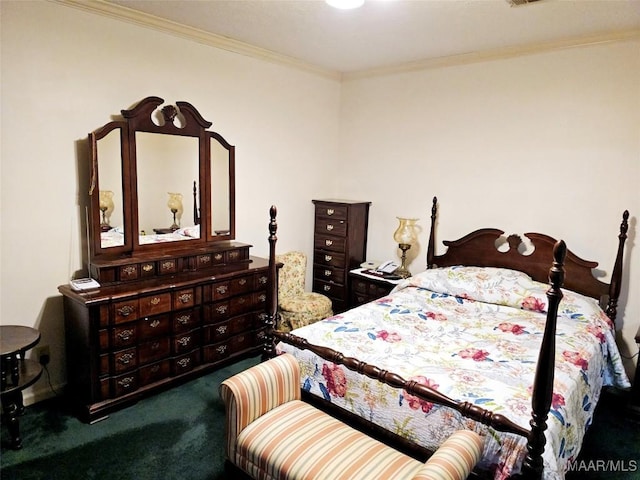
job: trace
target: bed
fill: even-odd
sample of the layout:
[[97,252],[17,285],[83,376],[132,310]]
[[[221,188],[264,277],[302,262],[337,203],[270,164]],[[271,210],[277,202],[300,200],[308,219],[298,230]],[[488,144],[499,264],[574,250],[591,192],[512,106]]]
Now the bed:
[[[610,283],[600,282],[592,274],[598,263],[585,261],[568,250],[563,242],[538,232],[525,234],[536,249],[523,256],[521,238],[495,229],[479,229],[455,241],[442,242],[448,247],[443,255],[435,255],[435,231],[437,198],[433,200],[426,270],[402,282],[387,296],[287,334],[272,329],[277,321],[277,266],[270,260],[270,293],[268,301],[265,357],[288,351],[298,358],[303,373],[301,385],[305,398],[414,453],[434,451],[453,431],[463,428],[475,430],[485,437],[485,450],[476,472],[478,476],[500,480],[513,477],[561,479],[578,455],[584,434],[590,423],[603,386],[630,387],[613,337],[622,273],[622,259],[628,224],[628,212],[624,212],[618,239],[618,248]],[[276,210],[272,208],[270,229],[271,257],[275,255]],[[397,376],[397,389],[378,382],[379,377]]]

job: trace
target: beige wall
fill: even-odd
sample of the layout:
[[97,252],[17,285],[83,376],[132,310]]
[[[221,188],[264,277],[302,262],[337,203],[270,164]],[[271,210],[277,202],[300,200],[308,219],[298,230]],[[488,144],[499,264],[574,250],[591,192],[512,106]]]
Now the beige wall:
[[[628,209],[631,215],[626,252],[624,282],[619,304],[618,333],[622,353],[628,357],[637,351],[633,338],[640,324],[640,269],[637,222],[640,211],[640,41],[634,40],[484,62],[344,82],[342,95],[341,142],[343,166],[337,190],[371,201],[369,258],[382,260],[397,253],[391,237],[399,215],[422,218],[421,248],[411,266],[414,272],[424,267],[431,200],[436,195],[440,202],[438,240],[455,239],[477,228],[494,227],[510,233],[542,232],[565,240],[569,248],[584,259],[599,261],[605,279],[610,278],[618,242],[617,238],[623,210]],[[636,360],[625,360],[630,373]]]
[[[59,387],[64,381],[64,341],[62,303],[56,287],[82,266],[79,196],[78,162],[87,160],[84,144],[87,133],[146,96],[157,95],[172,103],[179,99],[192,103],[237,150],[237,239],[253,244],[255,255],[265,255],[269,205],[279,205],[279,250],[299,248],[312,253],[312,199],[327,196],[372,201],[368,251],[370,259],[389,259],[398,253],[391,239],[398,215],[415,215],[426,229],[431,196],[440,197],[439,240],[455,238],[475,228],[491,226],[510,232],[542,231],[564,239],[578,255],[599,261],[609,275],[622,209],[629,208],[632,218],[626,260],[627,273],[621,299],[621,347],[626,355],[636,351],[632,341],[640,316],[640,301],[630,293],[640,286],[640,268],[628,269],[631,262],[638,266],[636,223],[640,205],[640,49],[637,40],[471,64],[339,82],[318,75],[210,47],[181,38],[49,2],[0,2],[2,25],[0,271],[0,323],[36,326],[52,349],[52,383]],[[426,231],[411,267],[415,272],[424,265]],[[45,381],[35,385],[36,397],[47,394]]]
[[[155,95],[169,102],[190,101],[224,138],[236,147],[237,202],[237,239],[253,245],[253,255],[266,255],[268,251],[268,208],[273,204],[280,206],[280,248],[312,248],[313,212],[312,197],[330,195],[330,162],[337,162],[340,88],[339,81],[202,45],[188,40],[50,2],[1,2],[2,91],[0,313],[0,323],[34,326],[42,330],[42,344],[50,344],[52,384],[59,387],[65,381],[63,312],[57,286],[68,281],[72,273],[82,267],[82,231],[79,220],[85,213],[78,208],[79,184],[86,185],[87,179],[78,180],[78,162],[86,162],[86,135],[145,97]],[[34,388],[38,395],[48,394],[47,382],[40,380]]]

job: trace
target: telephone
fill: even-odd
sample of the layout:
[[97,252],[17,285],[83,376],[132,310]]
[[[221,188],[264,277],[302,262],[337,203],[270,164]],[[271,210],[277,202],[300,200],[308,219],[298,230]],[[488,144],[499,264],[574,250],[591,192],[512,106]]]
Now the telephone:
[[392,273],[399,267],[399,264],[394,261],[390,260],[382,263],[376,268],[376,271],[383,273],[391,274]]

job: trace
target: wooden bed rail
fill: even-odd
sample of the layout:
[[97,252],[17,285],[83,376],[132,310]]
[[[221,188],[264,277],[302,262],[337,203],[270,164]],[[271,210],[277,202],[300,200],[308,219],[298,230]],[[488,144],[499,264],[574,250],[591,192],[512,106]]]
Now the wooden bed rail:
[[[267,310],[263,317],[265,328],[265,344],[263,352],[263,361],[276,355],[276,339],[302,349],[307,349],[327,360],[396,388],[404,390],[426,401],[446,406],[459,412],[464,416],[489,426],[497,430],[521,435],[527,438],[527,453],[523,462],[521,472],[516,478],[528,479],[541,479],[543,470],[542,455],[545,449],[547,420],[552,402],[555,360],[555,338],[558,307],[563,295],[561,288],[565,277],[564,264],[567,254],[567,248],[564,241],[557,241],[553,248],[553,263],[548,272],[550,287],[547,292],[548,306],[545,329],[537,363],[532,392],[532,418],[530,422],[530,430],[517,425],[504,416],[487,410],[467,402],[458,402],[426,386],[413,381],[407,381],[398,375],[352,357],[348,357],[333,349],[311,344],[307,340],[290,333],[277,331],[275,327],[278,319],[277,302],[278,289],[277,268],[275,257],[275,248],[277,237],[276,206],[271,206],[270,211],[269,234],[269,274],[267,290]],[[435,198],[433,213],[435,217]],[[625,242],[621,238],[621,245]]]

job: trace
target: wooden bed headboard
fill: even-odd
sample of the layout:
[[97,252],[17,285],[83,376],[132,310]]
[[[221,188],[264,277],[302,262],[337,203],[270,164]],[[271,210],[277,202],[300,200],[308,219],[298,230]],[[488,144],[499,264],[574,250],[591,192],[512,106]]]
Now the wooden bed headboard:
[[[553,257],[553,249],[557,240],[547,235],[539,233],[528,233],[524,234],[532,243],[534,250],[531,254],[522,254],[518,249],[523,242],[519,235],[514,234],[507,236],[508,251],[499,251],[497,245],[504,242],[504,232],[498,229],[489,228],[476,230],[459,239],[451,241],[446,240],[442,243],[449,248],[441,255],[435,255],[435,226],[437,214],[437,197],[434,197],[431,212],[431,222],[427,255],[427,268],[432,268],[458,265],[507,268],[524,272],[538,282],[548,283],[549,259]],[[598,262],[583,260],[568,249],[564,263],[565,272],[564,287],[571,290],[599,300],[611,320],[615,321],[617,314],[617,303],[620,292],[624,244],[627,237],[629,212],[625,210],[623,214],[618,237],[618,248],[610,283],[602,282],[594,277],[593,270],[598,266]]]

